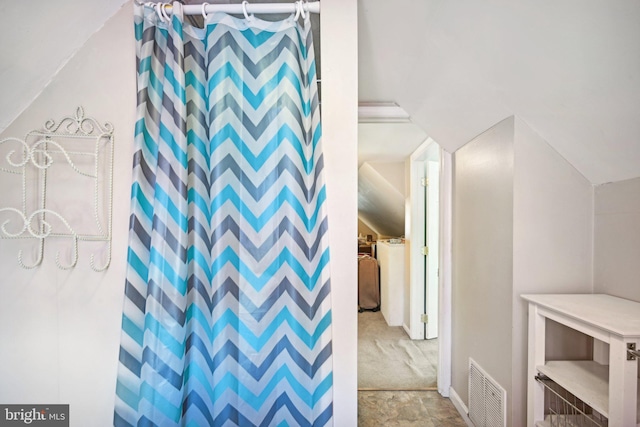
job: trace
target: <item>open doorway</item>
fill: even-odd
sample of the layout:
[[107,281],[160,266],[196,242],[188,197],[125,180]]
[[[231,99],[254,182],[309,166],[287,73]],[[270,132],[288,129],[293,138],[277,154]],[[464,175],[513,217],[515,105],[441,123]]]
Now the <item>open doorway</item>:
[[[439,270],[440,224],[440,147],[419,128],[408,121],[401,123],[359,123],[359,228],[361,236],[373,242],[371,253],[380,263],[381,312],[361,312],[358,316],[359,343],[358,348],[358,386],[360,390],[435,390],[438,382],[438,361],[440,354],[438,343]],[[401,217],[401,224],[398,229],[398,211]]]

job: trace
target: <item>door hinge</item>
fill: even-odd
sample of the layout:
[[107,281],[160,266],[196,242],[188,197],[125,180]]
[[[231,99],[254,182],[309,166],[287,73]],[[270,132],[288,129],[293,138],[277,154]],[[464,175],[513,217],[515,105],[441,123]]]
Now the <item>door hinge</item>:
[[627,343],[627,360],[635,360],[640,357],[640,353],[636,349],[636,344],[634,343]]
[[421,322],[424,323],[428,323],[428,315],[426,314],[422,314],[421,317]]
[[429,185],[429,181],[428,178],[422,178],[420,182],[423,187],[427,187]]
[[421,254],[427,256],[429,255],[429,250],[428,246],[425,246],[421,248]]

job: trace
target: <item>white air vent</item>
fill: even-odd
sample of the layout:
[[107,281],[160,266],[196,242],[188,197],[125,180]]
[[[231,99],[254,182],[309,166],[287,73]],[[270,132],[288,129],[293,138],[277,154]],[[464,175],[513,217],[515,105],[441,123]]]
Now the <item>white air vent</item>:
[[476,427],[506,427],[506,391],[477,364],[471,357],[469,360],[469,417]]

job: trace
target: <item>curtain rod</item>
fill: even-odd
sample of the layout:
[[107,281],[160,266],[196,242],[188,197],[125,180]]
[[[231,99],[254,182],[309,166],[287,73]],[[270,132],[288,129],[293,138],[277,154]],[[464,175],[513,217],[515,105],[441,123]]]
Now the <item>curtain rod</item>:
[[[297,10],[297,4],[293,2],[289,3],[246,3],[246,12],[250,14],[264,14],[295,13]],[[204,9],[206,13],[224,12],[230,14],[243,14],[245,11],[242,4],[211,4],[207,3]],[[182,6],[184,15],[200,15],[203,11],[203,4],[187,4]],[[311,2],[303,2],[303,10],[306,12],[320,14],[320,1],[313,1]],[[167,13],[171,14],[171,3],[166,3],[165,9]]]

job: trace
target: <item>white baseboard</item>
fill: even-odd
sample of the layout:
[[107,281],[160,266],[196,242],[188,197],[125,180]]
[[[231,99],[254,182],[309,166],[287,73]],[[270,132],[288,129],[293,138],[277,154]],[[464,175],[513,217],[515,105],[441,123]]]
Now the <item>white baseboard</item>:
[[459,396],[451,386],[450,390],[450,394],[449,398],[465,422],[469,427],[475,427],[474,425],[468,416],[468,409],[464,403]]
[[411,335],[409,327],[404,323],[403,322],[402,326],[404,330],[411,339]]

